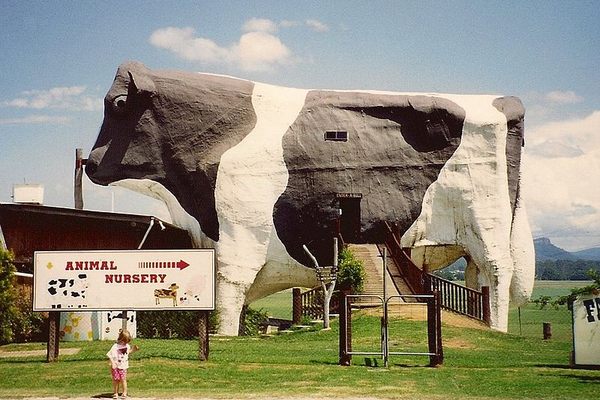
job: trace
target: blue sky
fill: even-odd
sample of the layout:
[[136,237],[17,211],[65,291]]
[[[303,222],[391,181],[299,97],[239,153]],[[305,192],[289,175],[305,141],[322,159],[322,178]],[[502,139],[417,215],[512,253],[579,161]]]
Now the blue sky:
[[[102,118],[102,99],[112,82],[117,66],[125,60],[137,60],[154,69],[178,69],[226,74],[263,82],[296,87],[517,95],[526,106],[525,195],[534,236],[548,236],[556,243],[570,250],[600,245],[600,23],[600,4],[596,1],[369,1],[292,2],[278,1],[238,2],[224,1],[0,1],[0,202],[11,202],[12,184],[37,183],[45,185],[45,205],[72,206],[73,161],[75,148],[81,147],[87,155],[95,140]],[[116,211],[156,213],[164,218],[166,211],[157,203],[114,189]],[[111,209],[111,191],[85,182],[86,209]]]

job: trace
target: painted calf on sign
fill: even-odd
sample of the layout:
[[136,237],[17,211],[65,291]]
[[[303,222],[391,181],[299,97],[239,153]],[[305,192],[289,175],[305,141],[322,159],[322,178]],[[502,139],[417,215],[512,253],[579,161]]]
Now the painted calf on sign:
[[395,224],[402,234],[403,246],[411,248],[415,261],[431,270],[445,266],[464,255],[468,261],[467,282],[471,287],[491,286],[492,327],[506,331],[509,294],[520,303],[529,297],[533,281],[534,261],[531,235],[519,193],[521,147],[523,139],[523,108],[519,100],[512,97],[398,93],[388,92],[303,90],[272,86],[223,76],[165,71],[152,71],[137,62],[120,65],[114,82],[105,99],[105,119],[85,171],[98,184],[118,184],[163,200],[171,212],[174,223],[189,230],[197,246],[217,248],[217,302],[220,312],[222,333],[237,334],[239,313],[243,305],[287,287],[317,285],[314,270],[301,245],[306,244],[322,265],[332,265],[331,237],[340,229],[348,242],[382,242],[385,221]]

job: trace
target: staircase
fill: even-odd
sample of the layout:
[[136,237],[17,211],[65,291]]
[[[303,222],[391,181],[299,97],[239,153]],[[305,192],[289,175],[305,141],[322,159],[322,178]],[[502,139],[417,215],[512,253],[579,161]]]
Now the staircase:
[[[436,290],[441,296],[441,307],[457,317],[464,316],[475,322],[479,321],[489,325],[490,316],[489,299],[489,288],[483,287],[481,292],[466,287],[425,272],[415,265],[400,244],[399,238],[390,225],[386,223],[386,228],[388,232],[385,244],[346,244],[356,257],[363,262],[366,276],[362,295],[372,295],[353,300],[353,305],[360,307],[381,307],[383,297],[383,281],[384,277],[382,255],[385,247],[387,255],[387,268],[385,272],[386,286],[386,300],[393,296],[416,294],[429,294]],[[298,295],[298,313],[313,318],[322,317],[323,310],[322,301],[323,294],[320,288],[316,288]],[[418,303],[424,300],[408,297],[406,298],[393,298],[392,303]],[[337,309],[337,296],[333,296],[330,312],[335,313]]]
[[[382,258],[380,254],[378,246],[374,244],[348,244],[348,248],[353,252],[357,259],[362,260],[366,276],[362,295],[369,295],[383,297],[383,275]],[[392,295],[399,295],[398,291],[387,271],[386,272],[386,294],[388,297]],[[362,298],[354,301],[355,304],[363,306],[371,306],[381,305],[381,301],[373,297],[374,298]]]
[[[485,322],[489,317],[484,310],[486,302],[489,302],[489,297],[479,292],[440,278],[424,272],[411,261],[399,244],[396,238],[392,233],[384,245],[366,244],[348,244],[348,248],[363,262],[366,278],[362,295],[370,295],[374,297],[366,297],[353,300],[354,305],[360,307],[380,307],[382,302],[378,297],[383,298],[383,271],[382,258],[383,248],[387,248],[386,293],[386,298],[404,294],[425,294],[435,290],[441,293],[442,308],[456,315],[461,315]],[[418,303],[417,298],[394,298],[392,303]]]

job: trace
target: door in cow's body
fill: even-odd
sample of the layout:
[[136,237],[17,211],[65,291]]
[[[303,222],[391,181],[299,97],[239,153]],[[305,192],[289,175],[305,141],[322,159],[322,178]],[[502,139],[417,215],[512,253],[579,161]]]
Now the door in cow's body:
[[339,207],[341,211],[340,222],[340,232],[345,242],[352,243],[360,242],[361,220],[360,221],[361,215],[360,206],[361,198],[357,196],[358,197],[338,198],[339,203]]

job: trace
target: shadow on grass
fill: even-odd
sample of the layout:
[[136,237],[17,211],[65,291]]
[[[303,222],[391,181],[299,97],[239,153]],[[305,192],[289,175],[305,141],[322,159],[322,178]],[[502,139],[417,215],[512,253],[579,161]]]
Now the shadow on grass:
[[589,384],[600,384],[600,376],[590,376],[570,375],[563,375],[566,377],[577,379],[580,383]]
[[89,398],[96,399],[100,399],[107,398],[112,399],[113,393],[103,393],[101,394],[93,395]]
[[317,360],[313,359],[308,361],[310,362],[308,363],[315,365],[338,365],[338,361],[334,360]]
[[536,364],[535,367],[542,368],[562,369],[575,369],[567,364]]

